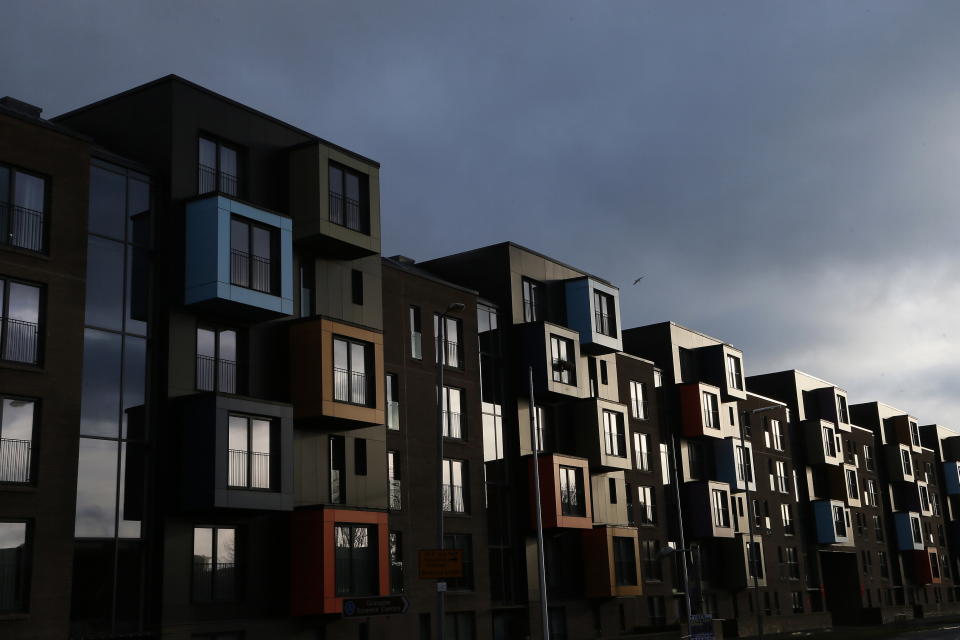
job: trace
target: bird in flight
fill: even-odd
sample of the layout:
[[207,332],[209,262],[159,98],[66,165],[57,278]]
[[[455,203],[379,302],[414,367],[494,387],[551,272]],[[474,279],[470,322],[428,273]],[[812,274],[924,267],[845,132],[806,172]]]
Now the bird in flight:
[[633,285],[637,285],[645,276],[639,276],[633,283]]

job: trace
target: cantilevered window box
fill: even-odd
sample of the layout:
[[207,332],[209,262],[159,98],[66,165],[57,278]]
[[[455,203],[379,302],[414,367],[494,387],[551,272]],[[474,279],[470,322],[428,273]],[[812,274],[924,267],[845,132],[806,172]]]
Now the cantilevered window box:
[[569,328],[579,332],[581,349],[584,353],[599,354],[622,351],[622,343],[619,304],[619,291],[616,287],[589,277],[582,277],[564,281],[567,324]]
[[212,195],[187,202],[185,209],[185,303],[257,320],[276,318],[293,314],[292,218],[259,208],[222,195]]

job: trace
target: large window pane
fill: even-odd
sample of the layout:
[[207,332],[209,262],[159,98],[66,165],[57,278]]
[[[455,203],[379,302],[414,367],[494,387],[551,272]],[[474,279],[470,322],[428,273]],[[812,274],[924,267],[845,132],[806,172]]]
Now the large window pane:
[[121,336],[92,329],[85,329],[84,358],[81,412],[81,434],[118,437],[119,431],[118,424],[120,403],[121,347]]
[[88,236],[88,249],[87,282],[91,284],[86,289],[86,324],[115,330],[122,330],[124,301],[123,292],[124,264],[124,244],[94,236]]
[[27,570],[28,555],[26,551],[27,537],[27,522],[0,522],[0,612],[24,611],[26,602]]
[[[141,445],[124,443],[121,446],[119,496],[120,516],[118,526],[118,535],[122,538],[139,538],[141,529],[140,515],[142,504],[142,494],[143,490],[142,477],[143,470]],[[130,496],[126,495],[129,490]]]
[[113,537],[116,517],[118,446],[118,442],[86,438],[80,438],[78,469],[75,533],[76,537]]
[[18,171],[15,174],[15,188],[14,186],[15,200],[14,205],[35,212],[44,212],[45,188],[45,179]]
[[126,176],[98,167],[91,167],[89,221],[89,231],[120,240],[124,240],[124,226],[126,215]]

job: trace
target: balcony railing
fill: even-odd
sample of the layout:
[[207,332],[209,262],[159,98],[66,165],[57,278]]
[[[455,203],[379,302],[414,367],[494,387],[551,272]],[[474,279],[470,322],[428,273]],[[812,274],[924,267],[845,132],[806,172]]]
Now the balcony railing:
[[271,489],[271,473],[270,460],[271,454],[267,452],[257,452],[242,450],[230,449],[228,471],[230,487],[235,487],[259,489]]
[[30,440],[10,439],[0,439],[0,482],[15,483],[30,483],[31,451],[32,444]]
[[334,399],[335,401],[367,406],[367,375],[363,372],[357,372],[339,368],[334,368]]
[[38,362],[38,324],[6,317],[3,321],[3,360],[34,364]]
[[237,176],[223,171],[217,172],[216,169],[200,164],[198,170],[198,189],[200,194],[216,191],[233,196],[237,196],[239,183]]
[[236,249],[231,249],[231,284],[271,294],[272,286],[271,260],[260,256],[253,255]]
[[221,602],[228,602],[237,598],[237,567],[235,563],[229,563],[195,560],[193,567],[193,597],[194,601]]
[[399,401],[388,401],[387,406],[386,425],[388,429],[392,429],[394,430],[399,429]]
[[460,439],[463,437],[462,430],[461,414],[457,412],[442,411],[443,436],[451,438]]
[[44,217],[43,212],[4,203],[0,203],[0,243],[41,253],[44,249]]
[[400,510],[402,506],[401,489],[401,481],[393,479],[389,481],[389,510]]
[[236,361],[218,359],[210,356],[196,355],[196,388],[201,391],[212,391],[217,390],[224,393],[236,393]]
[[463,356],[462,347],[459,342],[448,340],[444,340],[436,339],[437,353],[443,357],[443,362],[446,366],[455,367],[461,367]]
[[366,233],[366,226],[360,201],[333,192],[329,192],[329,220],[334,223],[362,233]]
[[444,484],[442,487],[442,494],[443,510],[450,512],[461,513],[465,512],[465,507],[463,491],[463,487],[459,485]]

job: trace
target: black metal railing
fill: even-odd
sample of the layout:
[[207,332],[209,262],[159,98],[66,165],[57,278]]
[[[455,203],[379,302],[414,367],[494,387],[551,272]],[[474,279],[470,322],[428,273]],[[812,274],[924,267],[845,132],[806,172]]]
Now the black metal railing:
[[217,191],[232,196],[238,196],[239,184],[238,176],[222,171],[218,171],[211,167],[201,164],[198,168],[198,192],[201,194]]
[[38,362],[38,324],[6,317],[3,321],[3,360],[34,364]]
[[237,593],[237,579],[238,571],[236,563],[230,563],[194,560],[193,569],[193,600],[204,602],[227,602],[236,599]]
[[460,513],[465,512],[465,507],[463,491],[463,487],[459,485],[444,484],[442,487],[442,492],[443,510],[451,512]]
[[437,353],[443,358],[443,362],[446,366],[455,367],[460,367],[463,360],[463,356],[462,347],[459,342],[450,340],[444,340],[436,339]]
[[0,439],[0,482],[15,483],[30,483],[31,451],[32,444],[30,440],[10,439]]
[[267,452],[257,452],[244,450],[230,449],[229,453],[228,475],[230,487],[236,487],[260,489],[271,489],[271,469],[270,462],[271,454]]
[[196,359],[196,389],[202,391],[212,391],[216,390],[226,393],[236,393],[236,372],[237,362],[197,354]]
[[335,401],[367,406],[367,377],[365,373],[361,372],[356,372],[339,368],[334,368],[334,399]]
[[400,510],[402,506],[401,489],[401,481],[393,479],[389,481],[389,510]]
[[573,376],[576,366],[573,362],[556,358],[552,358],[552,377],[553,381],[565,384],[572,384]]
[[651,453],[647,451],[635,451],[637,469],[641,471],[650,471]]
[[41,253],[44,249],[44,212],[0,202],[0,243]]
[[366,226],[362,208],[361,202],[334,192],[329,192],[329,220],[334,223],[362,233],[366,233]]
[[272,288],[272,282],[271,259],[251,254],[240,250],[231,249],[231,284],[271,294]]
[[442,415],[443,435],[446,437],[459,439],[463,437],[462,430],[461,414],[458,412],[443,411]]

